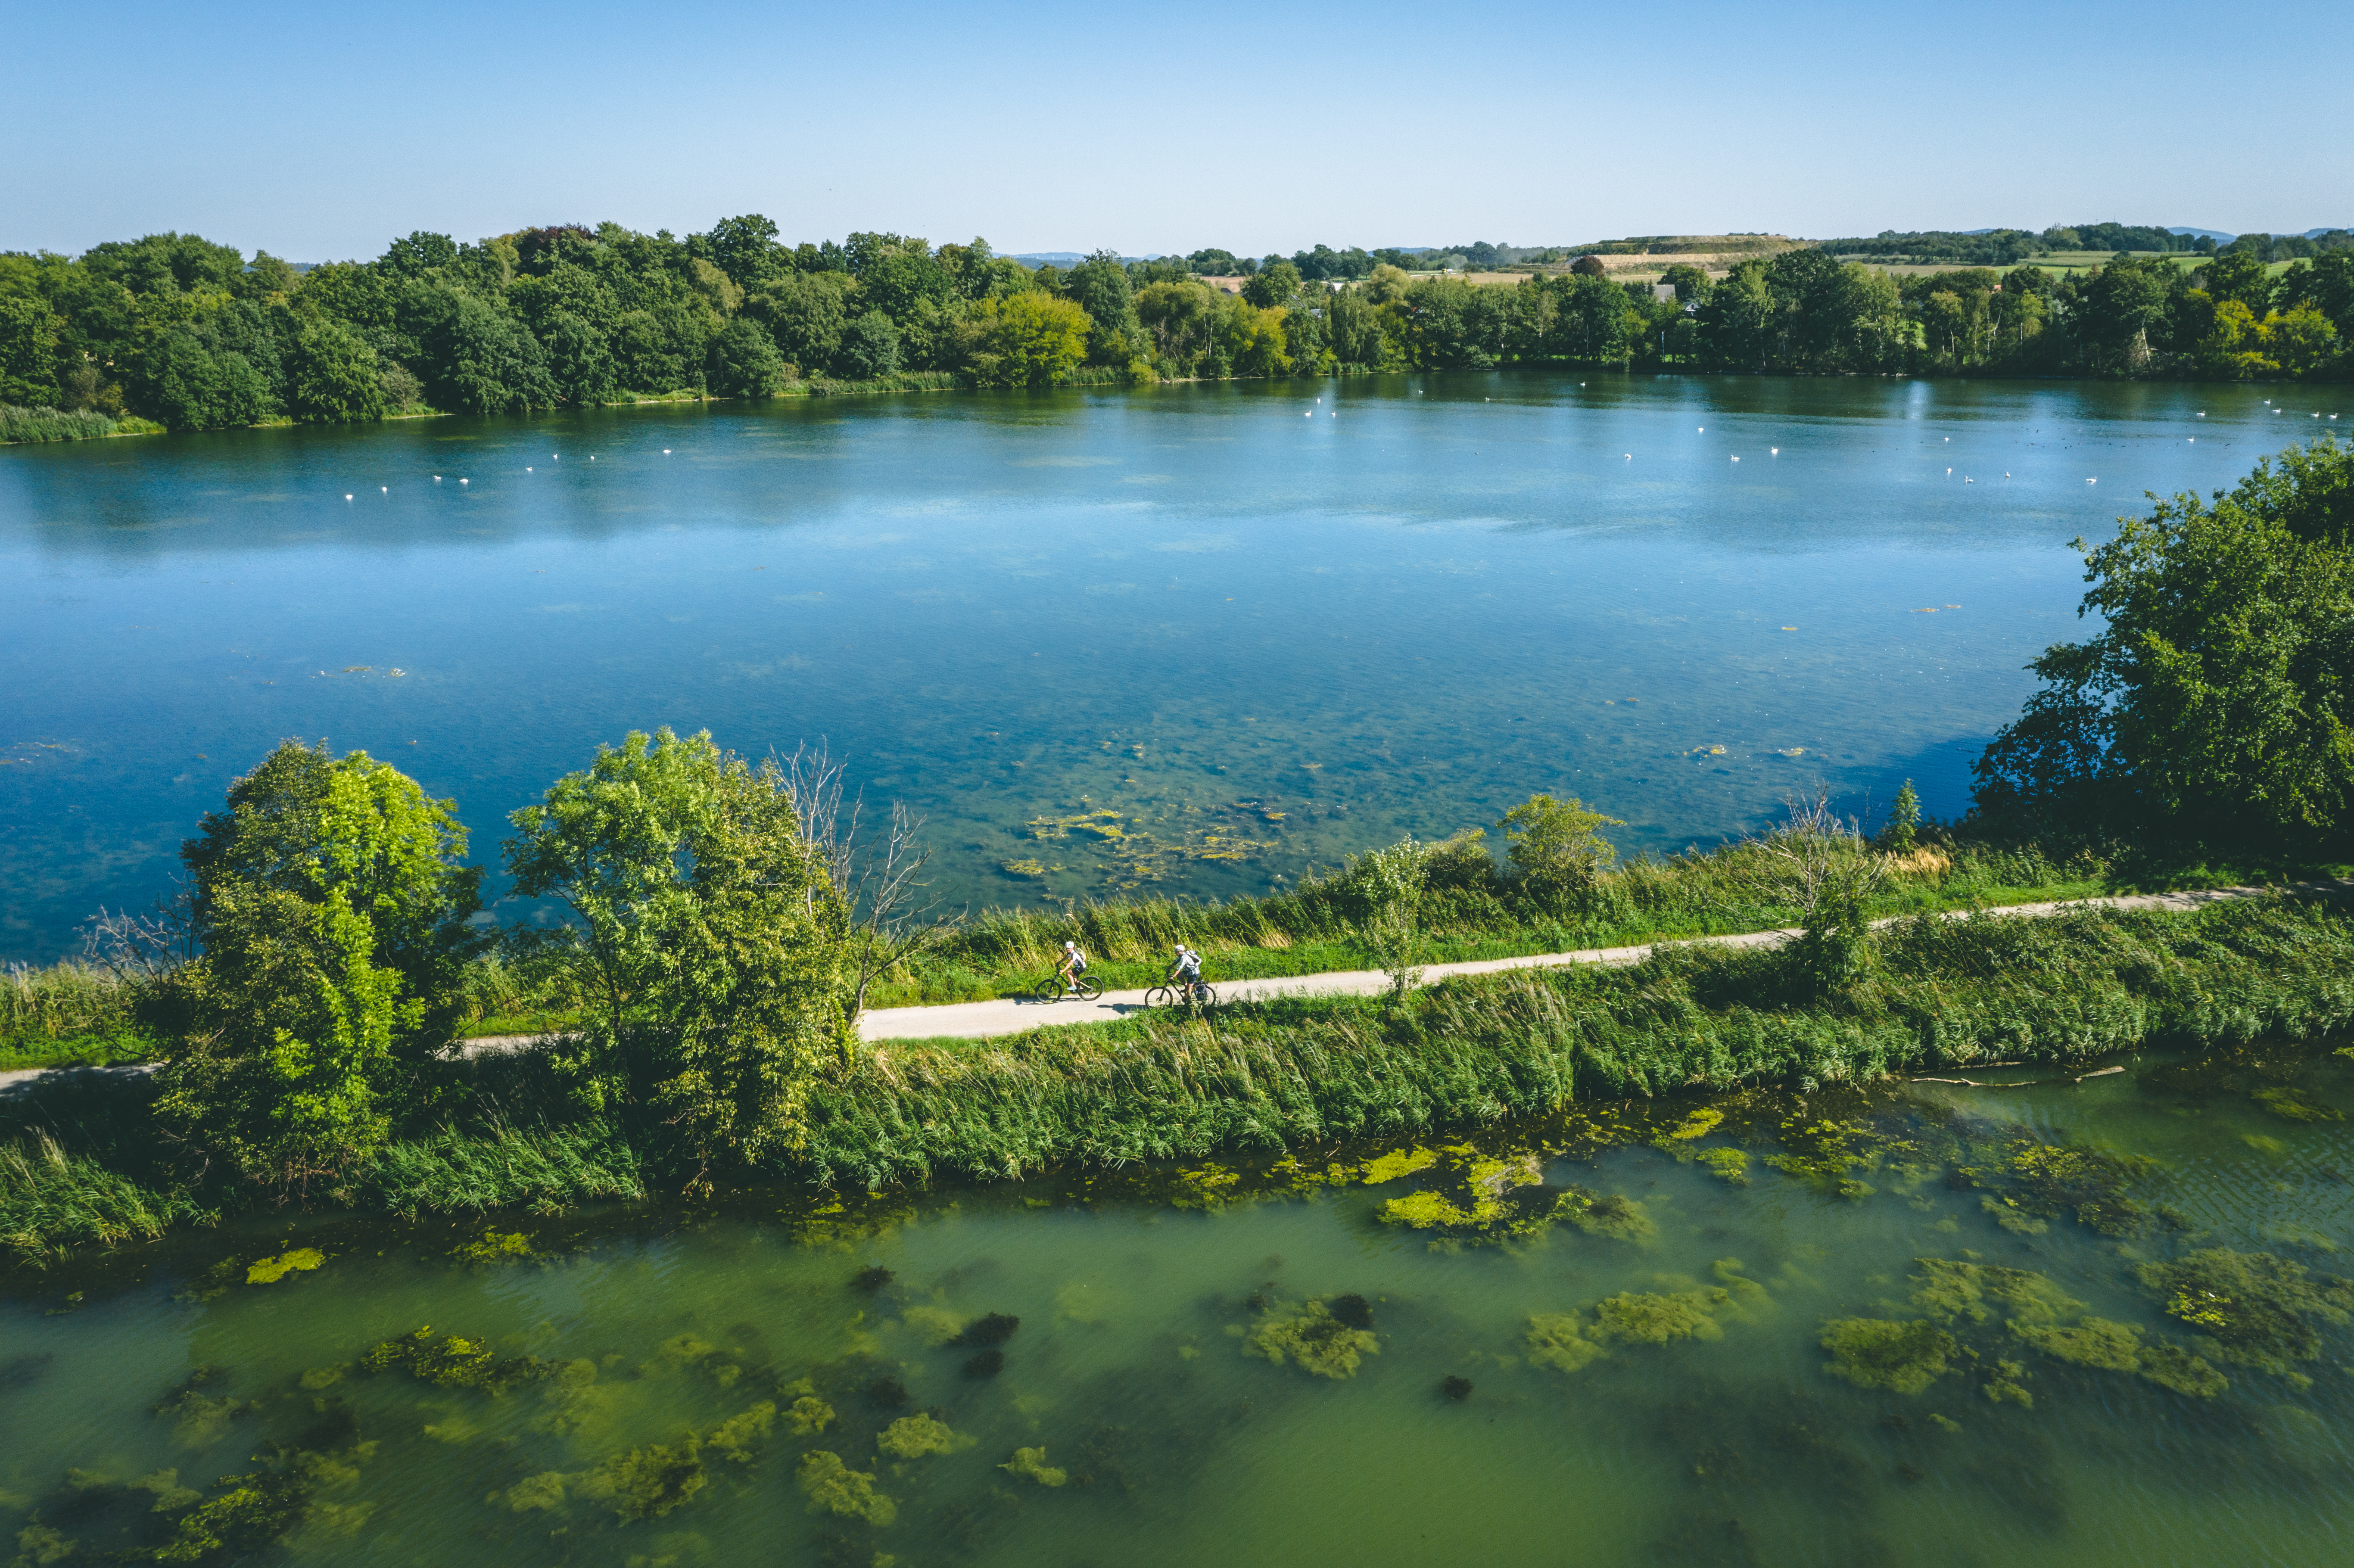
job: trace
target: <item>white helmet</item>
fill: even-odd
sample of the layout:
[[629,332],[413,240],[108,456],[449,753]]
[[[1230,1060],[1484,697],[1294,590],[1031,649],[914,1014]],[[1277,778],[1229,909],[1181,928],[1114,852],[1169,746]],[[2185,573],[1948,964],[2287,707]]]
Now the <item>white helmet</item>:
[[1075,941],[1071,940],[1066,940],[1063,945],[1066,950],[1075,949],[1076,946]]

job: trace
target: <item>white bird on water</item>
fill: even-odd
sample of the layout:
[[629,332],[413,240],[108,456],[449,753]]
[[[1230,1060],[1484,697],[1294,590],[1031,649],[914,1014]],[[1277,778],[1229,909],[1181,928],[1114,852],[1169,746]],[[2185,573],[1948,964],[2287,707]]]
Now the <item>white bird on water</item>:
[[353,494],[347,493],[345,497],[347,502],[354,500]]

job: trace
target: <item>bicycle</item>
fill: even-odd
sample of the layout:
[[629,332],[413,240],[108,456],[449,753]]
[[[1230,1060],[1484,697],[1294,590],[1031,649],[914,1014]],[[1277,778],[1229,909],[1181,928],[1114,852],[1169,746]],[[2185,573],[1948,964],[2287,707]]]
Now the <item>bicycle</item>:
[[1147,1006],[1171,1006],[1182,1004],[1201,1008],[1214,1007],[1217,1003],[1217,996],[1214,987],[1204,981],[1194,981],[1190,986],[1162,984],[1147,991],[1146,1001]]
[[1088,1002],[1099,1000],[1103,993],[1103,985],[1090,975],[1083,973],[1072,982],[1076,989],[1066,986],[1060,970],[1049,974],[1033,991],[1034,1000],[1041,1003],[1051,1003],[1071,996]]

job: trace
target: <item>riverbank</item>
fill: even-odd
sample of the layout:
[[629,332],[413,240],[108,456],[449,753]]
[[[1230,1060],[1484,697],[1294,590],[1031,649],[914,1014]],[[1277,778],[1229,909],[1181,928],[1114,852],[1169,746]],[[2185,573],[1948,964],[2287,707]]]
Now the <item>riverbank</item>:
[[[2354,928],[2324,899],[2266,898],[2179,913],[2081,908],[2045,918],[1909,919],[1874,933],[1865,977],[1836,994],[1812,992],[1776,948],[1676,947],[1626,967],[1591,966],[1449,979],[1400,1001],[1365,997],[1284,998],[1225,1006],[1199,1018],[1155,1012],[1099,1025],[1041,1028],[995,1042],[889,1043],[811,1089],[801,1148],[742,1176],[854,1192],[1257,1151],[1312,1160],[1351,1139],[1456,1134],[1577,1104],[1759,1085],[1805,1090],[1899,1074],[2016,1063],[2080,1070],[2103,1055],[2159,1043],[2192,1046],[2317,1040],[2354,1024]],[[436,1113],[321,1202],[362,1212],[457,1213],[529,1206],[541,1212],[694,1185],[700,1169],[650,1107],[584,1117],[544,1057],[491,1054],[468,1063]],[[250,1203],[250,1192],[176,1180],[146,1122],[150,1088],[139,1080],[77,1075],[0,1102],[0,1137],[13,1148],[0,1174],[0,1238],[25,1263],[155,1235]]]

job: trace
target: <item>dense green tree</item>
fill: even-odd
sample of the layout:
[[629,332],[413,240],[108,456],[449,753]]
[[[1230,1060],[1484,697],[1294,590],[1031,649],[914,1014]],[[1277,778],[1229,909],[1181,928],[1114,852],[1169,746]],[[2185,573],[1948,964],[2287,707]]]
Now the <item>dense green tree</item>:
[[429,400],[438,408],[477,413],[516,411],[552,406],[557,397],[542,347],[524,323],[470,292],[446,294],[447,313],[429,325],[422,348],[428,369],[426,380]]
[[1590,895],[1617,855],[1598,829],[1626,824],[1588,809],[1575,797],[1558,799],[1540,793],[1508,811],[1500,824],[1507,839],[1508,857],[1516,888],[1528,901],[1544,909],[1571,907]]
[[779,351],[806,376],[822,375],[832,366],[851,316],[849,298],[855,289],[854,281],[843,271],[822,270],[782,275],[747,297],[746,313],[766,327]]
[[1097,365],[1125,365],[1136,355],[1141,337],[1140,323],[1135,313],[1129,272],[1114,252],[1100,249],[1075,265],[1063,276],[1062,293],[1087,313],[1091,323],[1087,360]]
[[0,402],[20,405],[56,405],[59,400],[57,352],[59,331],[63,323],[41,295],[0,293]]
[[738,317],[714,337],[708,350],[707,382],[712,394],[731,397],[762,397],[776,395],[785,379],[785,364],[765,330],[754,320]]
[[222,1161],[240,1176],[287,1192],[346,1177],[383,1143],[397,1116],[420,1103],[423,1075],[450,1037],[462,991],[462,964],[473,947],[466,921],[478,909],[479,872],[461,866],[466,839],[450,801],[434,801],[403,774],[356,751],[342,758],[288,741],[229,789],[226,810],[209,814],[181,853],[193,882],[193,920],[203,955],[171,977],[153,1005],[171,1019],[175,1044],[160,1075],[159,1121],[194,1165]]
[[541,325],[540,337],[546,358],[547,374],[557,397],[578,407],[612,400],[619,387],[614,359],[607,335],[589,321],[560,307],[549,313]]
[[899,367],[900,343],[898,330],[888,314],[879,309],[869,310],[847,322],[834,356],[833,368],[836,374],[850,378],[870,378],[893,375]]
[[156,418],[174,430],[207,430],[249,426],[268,416],[273,408],[269,384],[241,355],[232,353],[215,354],[189,329],[175,326],[160,334],[143,355],[140,373],[143,405],[153,409]]
[[1033,291],[980,302],[965,319],[959,334],[959,349],[966,373],[981,386],[1044,387],[1063,381],[1085,358],[1090,323],[1079,305],[1042,291]]
[[1257,308],[1279,308],[1288,304],[1301,291],[1303,281],[1299,270],[1288,261],[1278,260],[1259,270],[1243,286],[1243,299]]
[[792,1147],[800,1136],[801,1094],[813,1074],[846,1062],[856,1045],[849,1026],[849,915],[822,859],[802,836],[789,787],[773,762],[756,768],[714,747],[706,734],[681,739],[666,729],[651,737],[636,733],[550,788],[543,802],[517,812],[504,856],[521,894],[559,900],[573,916],[569,927],[537,940],[540,959],[568,966],[596,1001],[576,1046],[559,1058],[591,1103],[661,1106],[679,1120],[708,1161],[745,1162]]
[[2327,440],[2262,463],[2239,486],[2207,502],[2189,493],[2158,503],[2149,516],[2124,519],[2115,538],[2085,553],[2090,583],[2082,610],[2101,617],[2101,630],[2087,641],[2053,646],[2030,666],[2044,683],[1977,764],[1981,809],[2048,813],[2109,827],[2153,822],[2209,838],[2309,843],[2344,832],[2354,800],[2354,449]]
[[762,215],[751,214],[718,221],[704,238],[712,261],[748,291],[788,268],[777,243],[779,226]]
[[2226,250],[2198,270],[2193,281],[2214,302],[2236,301],[2245,307],[2250,315],[2260,320],[2271,311],[2274,298],[2273,285],[2263,258],[2243,250]]
[[299,421],[317,423],[340,423],[381,419],[386,410],[377,356],[355,331],[330,320],[303,323],[288,356],[288,409]]

